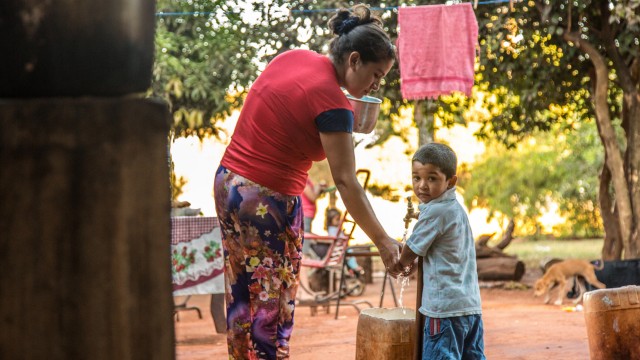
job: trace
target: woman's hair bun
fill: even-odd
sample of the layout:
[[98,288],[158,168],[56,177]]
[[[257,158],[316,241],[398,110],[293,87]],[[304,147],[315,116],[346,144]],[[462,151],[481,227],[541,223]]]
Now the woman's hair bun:
[[328,53],[330,57],[335,64],[342,64],[352,52],[358,52],[363,63],[385,60],[396,60],[396,54],[395,48],[391,42],[388,35],[384,30],[382,20],[377,16],[373,15],[369,7],[363,4],[359,4],[354,6],[351,10],[343,9],[338,10],[334,16],[329,20],[328,25],[329,29],[335,35],[329,44],[329,49]]
[[372,18],[370,10],[365,4],[357,4],[351,11],[348,9],[340,9],[329,21],[329,26],[333,33],[339,36],[348,33],[356,27],[360,25],[367,24],[375,21],[377,19]]
[[342,35],[347,33],[357,26],[359,23],[359,18],[350,16],[341,23],[336,26],[335,33],[338,35]]

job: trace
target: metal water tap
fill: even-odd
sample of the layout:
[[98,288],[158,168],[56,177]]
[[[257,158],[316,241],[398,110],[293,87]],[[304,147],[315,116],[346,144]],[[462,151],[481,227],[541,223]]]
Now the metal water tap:
[[408,202],[407,207],[407,212],[404,218],[405,228],[406,229],[408,229],[408,227],[412,219],[415,218],[415,214],[413,205],[411,200],[411,196],[408,196],[407,199]]

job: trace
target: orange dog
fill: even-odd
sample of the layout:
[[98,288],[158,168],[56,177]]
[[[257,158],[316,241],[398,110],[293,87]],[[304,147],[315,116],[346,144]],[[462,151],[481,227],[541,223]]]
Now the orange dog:
[[[542,277],[536,281],[534,295],[539,296],[545,294],[545,304],[549,304],[551,297],[551,289],[557,286],[559,288],[557,298],[554,304],[561,305],[566,292],[567,279],[576,276],[582,276],[589,283],[598,288],[606,288],[606,285],[599,281],[595,274],[595,270],[601,270],[604,266],[603,261],[600,267],[596,267],[586,260],[576,259],[567,259],[551,265]],[[586,289],[585,285],[581,281],[577,281],[580,289],[580,294],[574,302],[576,304],[582,300],[582,295]]]

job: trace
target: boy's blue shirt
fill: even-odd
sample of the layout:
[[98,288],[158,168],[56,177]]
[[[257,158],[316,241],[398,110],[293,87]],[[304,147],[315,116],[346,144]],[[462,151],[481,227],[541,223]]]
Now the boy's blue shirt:
[[418,310],[423,314],[430,317],[439,318],[481,314],[481,302],[477,274],[477,269],[474,239],[466,212],[456,198],[455,186],[445,192],[439,197],[425,204],[419,204],[419,217],[406,244],[415,253],[423,257],[423,289],[421,306]]

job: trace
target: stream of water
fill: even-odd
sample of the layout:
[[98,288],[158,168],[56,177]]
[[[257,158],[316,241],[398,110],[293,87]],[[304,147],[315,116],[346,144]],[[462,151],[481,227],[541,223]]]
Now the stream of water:
[[400,283],[401,285],[400,293],[398,301],[401,308],[402,308],[403,314],[407,314],[405,308],[403,304],[403,294],[405,287],[409,285],[409,277],[402,276],[398,276],[397,280],[396,278],[396,283]]
[[[407,276],[399,275],[396,279],[396,284],[400,283],[400,292],[398,302],[401,308],[402,308],[403,314],[407,314],[405,308],[403,304],[403,295],[405,287],[409,285],[409,276]],[[407,233],[408,229],[405,229],[402,240],[402,242],[404,245],[406,241]],[[405,272],[409,272],[410,266],[405,267]]]

